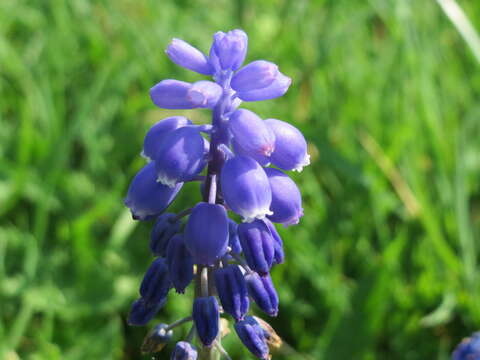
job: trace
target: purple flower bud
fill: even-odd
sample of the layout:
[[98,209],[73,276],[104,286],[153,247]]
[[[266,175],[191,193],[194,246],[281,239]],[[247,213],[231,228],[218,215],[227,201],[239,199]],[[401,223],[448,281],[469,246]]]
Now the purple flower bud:
[[157,258],[152,262],[143,279],[140,288],[140,294],[147,305],[148,304],[157,304],[165,301],[169,290],[171,286],[171,281],[169,275],[167,265],[164,258]]
[[151,232],[150,244],[150,248],[152,252],[155,256],[165,256],[169,240],[179,231],[181,225],[180,221],[171,222],[171,220],[175,218],[176,215],[172,213],[165,213],[158,217]]
[[166,118],[158,122],[151,127],[147,133],[144,139],[144,143],[142,155],[149,159],[153,159],[162,141],[172,132],[178,128],[188,125],[192,124],[192,122],[186,118],[182,116],[175,116]]
[[249,294],[253,299],[260,309],[266,313],[271,316],[276,316],[278,313],[278,307],[279,301],[277,293],[273,285],[270,275],[259,276],[257,273],[252,272],[252,273],[246,275],[245,278],[247,285]]
[[248,265],[253,270],[261,274],[268,274],[273,262],[274,252],[274,241],[270,232],[266,224],[260,220],[256,220],[250,223],[243,223],[238,225],[238,232],[243,252]]
[[262,218],[273,213],[269,210],[271,202],[271,191],[268,179],[263,169],[256,161],[249,157],[243,156],[236,156],[225,162],[221,174],[221,186],[224,199],[230,209],[240,215],[247,221],[251,221],[256,218]]
[[284,254],[283,246],[283,242],[274,225],[271,221],[267,219],[263,219],[263,220],[269,229],[271,234],[274,241],[274,264],[280,264],[284,262],[285,255]]
[[209,62],[207,57],[199,50],[192,46],[186,42],[180,39],[173,38],[166,51],[167,56],[176,64],[183,67],[201,74],[205,75],[209,75],[213,74],[213,70]]
[[475,360],[480,359],[480,332],[476,332],[469,337],[464,339],[461,343],[457,346],[452,355],[452,360]]
[[219,332],[219,306],[217,300],[213,295],[208,297],[202,297],[196,298],[193,304],[193,308],[192,315],[198,337],[205,346],[211,346]]
[[271,221],[284,224],[286,226],[298,224],[299,220],[303,215],[302,201],[300,192],[294,181],[281,171],[273,168],[264,168],[270,183],[272,194],[272,200],[270,209],[273,211],[273,215],[269,215],[268,217]]
[[191,344],[185,341],[181,341],[176,344],[176,345],[172,353],[171,352],[171,356],[170,360],[196,360],[198,356],[198,354],[196,348]]
[[238,321],[242,319],[248,311],[249,305],[248,293],[244,277],[241,271],[237,265],[227,265],[229,266],[215,270],[215,282],[218,295],[224,310],[232,316]]
[[263,88],[242,92],[238,92],[237,95],[241,100],[246,101],[259,101],[271,99],[284,95],[288,89],[291,83],[291,79],[283,74],[279,72],[276,77],[274,81],[268,86]]
[[206,108],[213,108],[221,97],[223,90],[219,85],[213,82],[209,81],[199,81],[192,84],[187,93],[187,97],[191,103],[195,104],[195,107]]
[[182,187],[183,183],[178,183],[173,187],[169,187],[157,182],[156,177],[155,164],[152,162],[144,166],[135,176],[130,185],[124,202],[126,206],[130,208],[134,219],[143,220],[147,220],[159,215],[168,207]]
[[150,89],[150,96],[153,103],[160,108],[169,109],[192,109],[199,106],[192,103],[187,96],[188,90],[192,87],[190,83],[172,79],[168,79],[160,82]]
[[152,353],[161,351],[166,344],[170,341],[173,335],[173,331],[168,329],[168,324],[160,323],[153,328],[145,338],[141,348],[142,353]]
[[242,250],[238,234],[238,224],[234,221],[230,219],[229,220],[229,240],[228,245],[234,253],[239,254],[243,251]]
[[242,342],[253,355],[260,359],[268,359],[269,349],[265,337],[264,332],[260,325],[256,322],[257,321],[248,315],[244,320],[238,322],[234,325],[236,332],[238,336]]
[[264,121],[270,129],[275,133],[275,147],[274,151],[271,155],[271,162],[276,166],[284,170],[292,170],[301,171],[303,167],[310,164],[310,157],[307,152],[307,144],[305,139],[300,131],[289,123],[275,119],[268,119]]
[[247,156],[256,157],[267,157],[271,155],[275,147],[275,135],[259,117],[254,112],[244,109],[238,109],[231,115],[229,123],[229,129],[236,143]]
[[178,293],[184,293],[185,288],[187,287],[193,278],[193,259],[186,247],[184,240],[183,235],[177,234],[170,239],[167,250],[167,256],[166,256],[170,277],[175,288]]
[[204,140],[197,129],[190,127],[183,127],[172,132],[161,144],[155,156],[155,166],[157,173],[157,181],[167,186],[174,187],[177,183],[190,180],[198,174],[202,170],[205,165],[205,145]]
[[248,43],[248,37],[244,31],[236,29],[225,33],[220,31],[214,34],[214,40],[212,46],[214,52],[217,58],[221,69],[225,70],[230,69],[236,71],[242,64],[246,55]]
[[185,244],[192,255],[196,264],[211,265],[226,253],[228,242],[228,220],[225,208],[221,205],[201,202],[194,207],[189,217],[185,230]]
[[258,60],[248,64],[237,72],[233,77],[231,81],[231,87],[238,92],[246,92],[267,87],[273,82],[278,74],[278,67],[276,64],[262,60]]
[[142,298],[141,298],[134,301],[131,308],[128,320],[128,324],[134,326],[143,326],[147,324],[166,303],[166,297],[157,303],[147,302]]

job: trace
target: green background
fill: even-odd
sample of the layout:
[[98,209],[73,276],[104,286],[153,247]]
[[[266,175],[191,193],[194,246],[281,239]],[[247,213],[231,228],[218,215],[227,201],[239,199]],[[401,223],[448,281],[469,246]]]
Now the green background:
[[[139,155],[144,134],[154,122],[171,114],[185,114],[197,122],[209,121],[208,110],[164,112],[150,102],[148,88],[166,77],[192,81],[204,78],[172,64],[163,52],[172,37],[180,37],[207,52],[213,32],[241,27],[249,34],[248,62],[260,58],[275,62],[294,82],[285,97],[258,103],[243,104],[264,118],[273,117],[291,122],[303,131],[309,143],[313,164],[294,177],[303,192],[305,215],[298,226],[280,230],[285,242],[287,261],[272,272],[281,300],[280,315],[270,322],[288,344],[273,359],[446,359],[457,342],[480,326],[478,240],[480,220],[480,83],[479,62],[434,0],[205,1],[125,0],[0,0],[0,359],[141,359],[139,348],[147,329],[126,326],[125,319],[151,257],[148,251],[150,223],[133,222],[122,201],[130,180],[145,162]],[[173,294],[155,321],[169,322],[186,315],[191,307],[191,291],[185,297]],[[200,198],[197,184],[188,184],[172,208],[178,212]],[[460,4],[474,25],[480,30],[480,2],[463,0]],[[234,359],[250,359],[233,334],[223,342]],[[179,339],[187,330],[186,326],[174,335]],[[157,357],[168,359],[168,350]]]

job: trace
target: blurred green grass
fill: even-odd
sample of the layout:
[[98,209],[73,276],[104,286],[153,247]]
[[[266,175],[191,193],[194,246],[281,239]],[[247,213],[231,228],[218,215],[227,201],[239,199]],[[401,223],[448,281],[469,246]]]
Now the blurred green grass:
[[[434,1],[403,0],[233,1],[175,1],[1,0],[0,5],[0,359],[138,359],[140,342],[147,329],[127,327],[125,320],[143,273],[151,260],[147,247],[150,225],[134,223],[121,202],[131,178],[144,162],[139,155],[144,134],[153,122],[170,114],[151,105],[147,89],[163,78],[199,79],[169,62],[163,52],[171,37],[180,37],[207,51],[213,32],[241,27],[250,35],[249,60],[262,58],[274,61],[295,81],[285,98],[244,105],[263,116],[291,121],[307,135],[314,161],[297,179],[303,192],[305,216],[297,228],[280,229],[286,245],[287,263],[272,272],[281,298],[280,315],[271,323],[296,352],[286,349],[273,357],[280,359],[446,359],[458,340],[480,327],[478,240],[480,220],[479,65],[465,43]],[[158,319],[166,323],[189,312],[190,298],[173,295]],[[173,207],[179,211],[198,196],[198,186],[189,184]],[[459,1],[474,25],[480,29],[480,2]],[[247,357],[234,336],[228,336],[225,344],[234,359]],[[207,111],[186,111],[194,121],[208,121]]]

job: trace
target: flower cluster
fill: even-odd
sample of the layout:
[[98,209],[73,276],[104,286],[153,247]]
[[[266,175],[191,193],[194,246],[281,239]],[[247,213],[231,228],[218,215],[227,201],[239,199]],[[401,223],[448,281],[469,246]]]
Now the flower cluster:
[[[269,273],[272,267],[284,261],[283,243],[273,223],[296,225],[303,214],[300,191],[285,171],[294,170],[299,171],[310,162],[306,142],[300,131],[286,122],[275,119],[263,120],[252,111],[237,108],[243,102],[266,100],[282,96],[290,86],[291,79],[280,72],[277,65],[261,59],[242,66],[247,52],[247,35],[241,30],[216,33],[208,56],[182,40],[173,39],[165,52],[174,63],[200,74],[212,76],[214,81],[201,80],[193,83],[170,79],[161,81],[150,89],[153,104],[166,109],[212,108],[212,125],[194,125],[191,120],[181,116],[169,117],[153,125],[146,135],[142,155],[149,160],[131,182],[125,202],[136,220],[156,219],[151,235],[150,249],[156,258],[147,271],[140,287],[140,297],[133,303],[129,318],[130,325],[146,325],[165,303],[168,292],[173,288],[182,294],[193,279],[196,285],[191,315],[170,325],[158,324],[146,339],[143,350],[154,351],[171,339],[173,327],[193,320],[192,329],[185,340],[178,342],[172,354],[171,359],[197,359],[197,351],[191,340],[196,336],[202,349],[216,349],[225,354],[220,342],[221,335],[220,316],[228,314],[234,319],[237,335],[250,352],[260,359],[268,359],[269,347],[279,343],[274,331],[265,321],[248,315],[251,299],[269,316],[277,316],[279,300]],[[201,181],[202,201],[178,214],[164,213],[184,184],[190,181]],[[239,224],[228,217],[229,210],[243,219]]]

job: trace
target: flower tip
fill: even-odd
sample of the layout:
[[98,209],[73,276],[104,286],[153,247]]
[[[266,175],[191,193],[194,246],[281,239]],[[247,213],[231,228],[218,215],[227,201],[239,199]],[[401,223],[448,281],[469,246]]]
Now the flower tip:
[[304,169],[303,168],[309,165],[310,165],[311,161],[310,160],[310,155],[308,154],[306,154],[304,160],[296,167],[292,169],[293,171],[300,172]]

